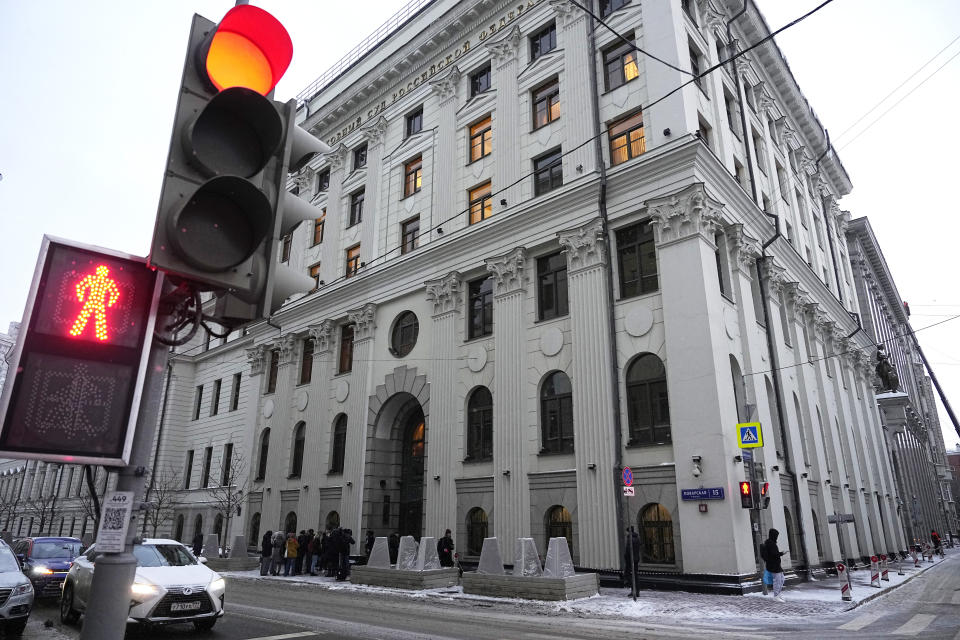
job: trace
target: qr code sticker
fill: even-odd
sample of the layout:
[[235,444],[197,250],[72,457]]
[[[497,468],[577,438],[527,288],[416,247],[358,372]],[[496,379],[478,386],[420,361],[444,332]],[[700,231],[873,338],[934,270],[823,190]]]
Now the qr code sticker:
[[103,523],[101,524],[102,528],[106,530],[119,531],[123,529],[125,510],[121,508],[113,508],[107,507],[104,511]]

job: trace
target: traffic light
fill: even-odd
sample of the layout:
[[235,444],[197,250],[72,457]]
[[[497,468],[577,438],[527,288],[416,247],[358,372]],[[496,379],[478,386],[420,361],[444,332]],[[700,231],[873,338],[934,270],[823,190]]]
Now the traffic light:
[[312,289],[315,281],[306,274],[280,274],[287,266],[276,264],[278,238],[302,221],[319,217],[315,208],[286,192],[288,170],[298,170],[314,155],[330,148],[295,125],[295,100],[279,104],[268,97],[292,59],[292,44],[284,27],[270,14],[249,4],[231,8],[218,25],[195,14],[190,33],[149,261],[151,266],[193,283],[198,289],[213,291],[233,301],[232,314],[241,321],[269,315],[290,293]]
[[761,482],[760,485],[760,493],[759,491],[760,498],[759,509],[767,509],[770,503],[769,488],[769,482]]
[[748,481],[741,481],[739,484],[739,490],[741,502],[741,507],[747,509],[753,508],[754,505],[753,500],[753,490],[752,483]]

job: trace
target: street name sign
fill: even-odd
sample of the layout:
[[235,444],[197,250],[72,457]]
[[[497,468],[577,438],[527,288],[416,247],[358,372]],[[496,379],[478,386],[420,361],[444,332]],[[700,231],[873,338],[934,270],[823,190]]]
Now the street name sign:
[[738,446],[742,449],[762,447],[763,443],[761,425],[758,421],[753,423],[741,423],[737,424],[737,430]]
[[685,501],[720,500],[725,498],[724,488],[719,487],[707,488],[681,489],[681,499]]

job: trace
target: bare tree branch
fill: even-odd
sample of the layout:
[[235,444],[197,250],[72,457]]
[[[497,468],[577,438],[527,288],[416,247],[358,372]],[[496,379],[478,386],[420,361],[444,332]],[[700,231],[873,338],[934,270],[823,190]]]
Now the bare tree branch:
[[152,487],[147,498],[147,508],[143,515],[142,535],[146,535],[148,526],[152,531],[152,537],[157,537],[158,531],[174,520],[174,508],[177,503],[182,481],[178,472],[169,466],[157,473],[153,479]]
[[223,537],[229,533],[232,519],[240,510],[247,498],[247,478],[245,468],[246,460],[240,452],[234,451],[229,460],[222,460],[221,465],[229,465],[225,468],[221,466],[221,485],[208,487],[209,496],[214,504],[215,511],[221,515],[224,523],[221,532],[220,548],[222,554],[227,542]]

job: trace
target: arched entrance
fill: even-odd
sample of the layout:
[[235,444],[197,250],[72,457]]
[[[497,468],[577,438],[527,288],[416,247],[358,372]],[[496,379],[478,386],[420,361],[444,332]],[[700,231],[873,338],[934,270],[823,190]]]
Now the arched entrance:
[[424,414],[418,403],[416,408],[409,413],[402,428],[402,441],[400,455],[400,485],[399,532],[401,536],[410,535],[420,538],[423,527],[423,509],[426,436]]

